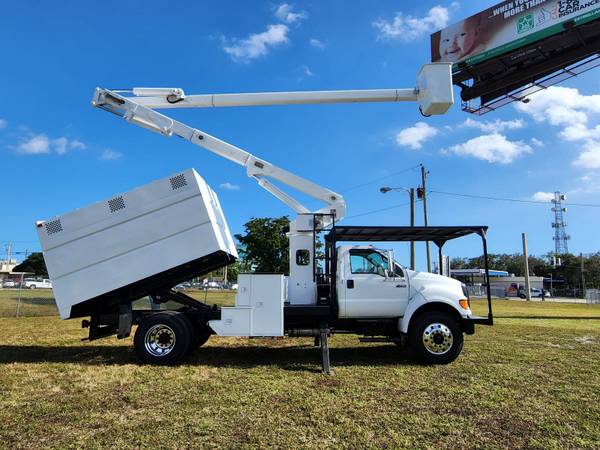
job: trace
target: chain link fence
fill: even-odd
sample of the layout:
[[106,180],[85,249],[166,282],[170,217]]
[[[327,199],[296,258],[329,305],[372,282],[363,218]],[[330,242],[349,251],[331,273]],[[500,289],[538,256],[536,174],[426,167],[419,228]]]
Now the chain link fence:
[[57,316],[58,312],[51,289],[6,289],[0,289],[0,317],[28,317]]
[[600,289],[587,289],[586,292],[586,297],[587,303],[596,304],[600,304]]
[[[31,317],[58,316],[58,310],[56,306],[52,290],[50,289],[24,289],[0,288],[0,317]],[[235,303],[235,291],[222,289],[187,289],[183,291],[188,295],[198,300],[211,305],[215,304],[219,306],[233,306]],[[153,309],[150,300],[146,297],[133,302],[133,309],[146,310]],[[182,306],[172,302],[168,302],[165,304],[161,304],[159,309],[176,309]]]

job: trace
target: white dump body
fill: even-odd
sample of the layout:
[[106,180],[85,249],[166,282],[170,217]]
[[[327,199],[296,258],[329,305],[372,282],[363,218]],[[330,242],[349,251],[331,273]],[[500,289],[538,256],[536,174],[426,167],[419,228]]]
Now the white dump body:
[[159,180],[112,198],[36,224],[49,275],[53,283],[54,294],[61,318],[70,318],[73,306],[209,255],[222,253],[237,257],[236,249],[216,194],[194,169],[190,169],[169,177]]

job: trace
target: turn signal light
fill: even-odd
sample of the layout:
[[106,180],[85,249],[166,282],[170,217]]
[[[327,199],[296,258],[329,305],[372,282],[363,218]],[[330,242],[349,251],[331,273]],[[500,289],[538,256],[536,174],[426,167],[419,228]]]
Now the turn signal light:
[[459,303],[462,308],[466,310],[470,309],[469,300],[467,299],[463,299],[459,300]]

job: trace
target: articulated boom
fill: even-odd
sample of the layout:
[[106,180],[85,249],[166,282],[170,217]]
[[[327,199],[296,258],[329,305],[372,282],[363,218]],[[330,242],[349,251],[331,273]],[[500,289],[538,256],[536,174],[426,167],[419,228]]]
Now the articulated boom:
[[[157,112],[150,108],[137,103],[141,99],[123,96],[118,93],[105,89],[97,88],[92,103],[95,106],[117,114],[123,117],[126,121],[158,133],[168,137],[175,135],[187,140],[193,144],[204,148],[216,154],[245,167],[248,175],[256,180],[261,187],[268,191],[299,214],[307,214],[311,212],[295,199],[270,182],[265,178],[271,178],[296,189],[329,205],[315,212],[335,215],[338,220],[345,216],[346,209],[343,197],[339,194],[323,187],[263,160],[240,148],[219,139],[198,129],[191,127]],[[132,92],[146,92],[152,89],[136,89]],[[178,88],[172,91],[180,91]]]
[[[419,101],[421,113],[427,116],[444,114],[453,103],[451,64],[445,63],[424,64],[417,77],[417,88],[407,89],[286,92],[196,95],[186,96],[183,90],[178,88],[133,88],[125,97],[124,92],[97,88],[92,102],[94,106],[122,116],[126,121],[166,136],[175,135],[245,167],[248,175],[256,180],[258,184],[296,212],[298,216],[290,225],[290,269],[289,292],[291,303],[310,304],[316,301],[316,287],[314,277],[314,254],[309,264],[296,264],[296,252],[312,249],[315,229],[321,229],[341,220],[346,215],[346,206],[343,196],[263,160],[242,149],[157,112],[152,108],[163,109],[291,104]],[[290,195],[272,183],[267,179],[273,179],[325,203],[324,207],[316,211],[311,211]],[[318,215],[319,223],[315,224]]]

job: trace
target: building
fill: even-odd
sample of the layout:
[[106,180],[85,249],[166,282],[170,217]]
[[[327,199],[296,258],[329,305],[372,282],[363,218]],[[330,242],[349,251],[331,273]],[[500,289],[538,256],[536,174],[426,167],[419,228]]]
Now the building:
[[[525,288],[525,277],[519,277],[513,276],[505,271],[495,270],[489,269],[490,281],[491,294],[497,297],[517,297],[519,288]],[[484,295],[485,277],[485,269],[451,269],[451,276],[465,283],[473,295]],[[543,287],[544,277],[530,276],[530,288],[536,288],[541,290]]]
[[10,274],[17,265],[17,261],[13,259],[9,259],[11,260],[0,260],[0,282],[9,277]]

